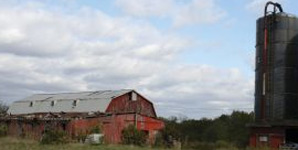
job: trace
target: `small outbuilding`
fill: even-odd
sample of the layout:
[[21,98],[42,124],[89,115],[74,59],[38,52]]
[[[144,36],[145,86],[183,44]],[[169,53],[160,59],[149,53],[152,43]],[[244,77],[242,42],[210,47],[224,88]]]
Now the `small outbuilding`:
[[164,127],[164,123],[158,119],[152,102],[134,90],[123,89],[121,90],[111,90],[95,91],[72,93],[44,94],[36,94],[19,101],[14,102],[10,107],[8,111],[9,115],[1,119],[8,127],[8,134],[14,136],[24,136],[36,139],[40,139],[46,130],[60,130],[65,131],[70,138],[77,139],[81,136],[88,135],[95,128],[99,128],[104,136],[104,142],[116,144],[121,142],[122,129],[130,125],[134,125],[139,130],[143,131],[147,135],[149,143],[153,143],[155,139],[155,135]]

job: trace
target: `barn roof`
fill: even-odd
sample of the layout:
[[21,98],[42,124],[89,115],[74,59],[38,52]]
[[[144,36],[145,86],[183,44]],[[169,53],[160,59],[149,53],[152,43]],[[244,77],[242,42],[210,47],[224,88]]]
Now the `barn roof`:
[[24,114],[36,113],[59,112],[99,112],[104,112],[113,98],[120,96],[129,92],[134,91],[129,89],[123,89],[121,90],[111,90],[93,91],[73,93],[69,93],[47,94],[38,94],[30,96],[22,100],[14,102],[10,107],[8,111],[11,115]]

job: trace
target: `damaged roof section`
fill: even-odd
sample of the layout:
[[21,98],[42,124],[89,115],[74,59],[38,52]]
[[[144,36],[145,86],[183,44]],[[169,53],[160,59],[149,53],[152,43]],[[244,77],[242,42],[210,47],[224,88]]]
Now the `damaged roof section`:
[[33,95],[22,100],[14,102],[10,107],[8,111],[9,114],[16,115],[22,114],[41,113],[54,112],[52,113],[67,112],[72,113],[72,112],[76,113],[91,112],[105,112],[112,99],[133,91],[129,89],[123,89],[121,90],[112,90],[94,91],[74,93],[70,93],[48,94],[39,94]]

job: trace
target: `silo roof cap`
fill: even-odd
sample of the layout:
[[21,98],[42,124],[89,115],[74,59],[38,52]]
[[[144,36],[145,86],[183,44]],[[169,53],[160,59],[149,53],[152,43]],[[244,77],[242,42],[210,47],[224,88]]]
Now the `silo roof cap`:
[[298,18],[296,15],[283,12],[280,12],[276,14],[283,17],[297,18]]

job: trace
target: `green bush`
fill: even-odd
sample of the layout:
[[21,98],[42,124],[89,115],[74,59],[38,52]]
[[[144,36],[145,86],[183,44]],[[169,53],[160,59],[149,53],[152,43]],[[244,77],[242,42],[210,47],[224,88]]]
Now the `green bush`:
[[79,133],[77,137],[76,137],[79,143],[80,142],[85,143],[85,142],[87,135],[86,133],[80,132]]
[[101,128],[98,126],[94,126],[96,127],[92,128],[90,132],[93,133],[101,133]]
[[8,128],[7,125],[1,124],[0,125],[0,137],[6,136],[8,132]]
[[156,147],[165,147],[165,145],[162,133],[160,131],[157,135],[156,133],[155,141],[153,146]]
[[6,115],[7,113],[8,107],[9,109],[8,105],[7,105],[2,101],[0,99],[0,115]]
[[[179,133],[174,125],[166,125],[165,128],[164,128],[161,130],[160,131],[156,136],[155,143],[153,144],[157,147],[161,147],[172,148],[175,146],[175,142],[180,142],[180,137],[181,137],[180,133]],[[172,124],[170,123],[169,123],[167,124]]]
[[55,131],[49,130],[44,133],[40,142],[42,144],[63,144],[68,143],[68,141],[67,137],[66,132],[60,131]]
[[130,125],[122,131],[122,143],[125,144],[141,146],[144,146],[146,143],[147,138],[146,134],[142,131],[136,129],[135,126],[131,125]]

